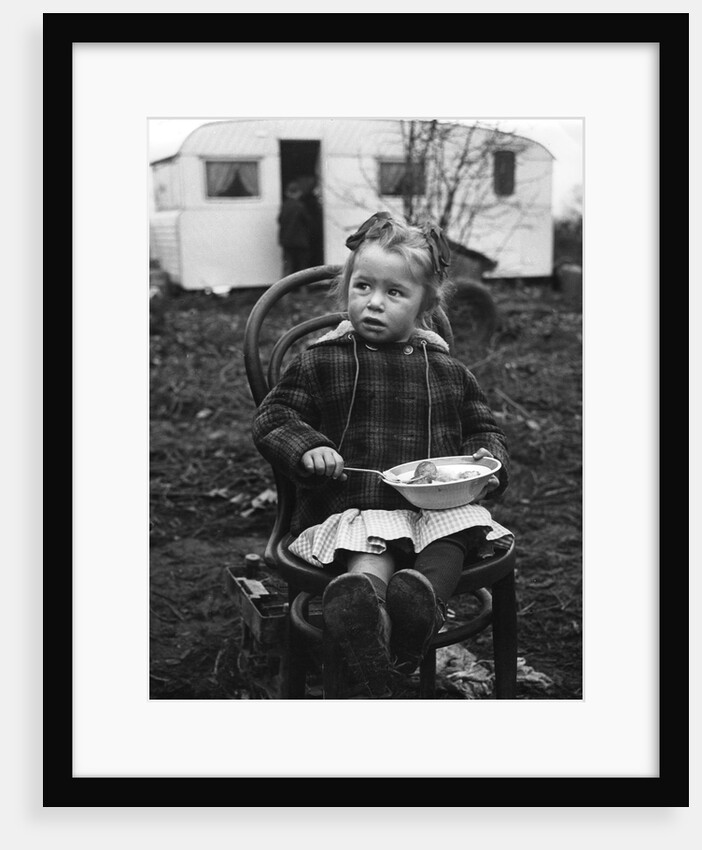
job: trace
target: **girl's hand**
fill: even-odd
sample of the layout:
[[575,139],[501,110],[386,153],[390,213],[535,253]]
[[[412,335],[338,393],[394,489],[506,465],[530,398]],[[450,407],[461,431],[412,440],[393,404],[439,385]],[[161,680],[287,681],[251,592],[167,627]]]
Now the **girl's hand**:
[[347,475],[343,473],[344,465],[344,461],[340,454],[330,447],[318,447],[305,452],[300,461],[301,475],[306,477],[314,475],[329,477],[343,481],[347,480]]
[[[476,501],[486,497],[490,492],[498,488],[500,483],[498,477],[495,475],[491,475],[487,480],[485,486],[475,500]],[[489,450],[480,447],[472,456],[473,460],[478,461],[483,458],[488,457],[495,457]]]
[[487,497],[488,494],[499,487],[499,480],[496,475],[492,475],[487,481],[485,487],[477,498],[476,501]]

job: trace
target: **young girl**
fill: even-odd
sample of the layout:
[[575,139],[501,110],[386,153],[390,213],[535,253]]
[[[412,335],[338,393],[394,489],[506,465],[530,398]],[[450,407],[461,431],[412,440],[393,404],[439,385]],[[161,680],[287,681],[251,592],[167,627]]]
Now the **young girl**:
[[480,498],[499,496],[508,484],[507,444],[472,373],[450,355],[446,341],[430,329],[433,312],[446,304],[450,250],[438,226],[412,227],[382,211],[370,217],[345,243],[351,252],[336,283],[339,304],[349,317],[289,364],[276,387],[267,395],[254,417],[253,438],[262,455],[297,484],[296,505],[290,528],[296,537],[290,551],[315,566],[342,565],[346,571],[328,583],[322,601],[326,635],[336,642],[345,659],[349,678],[349,692],[373,698],[389,696],[392,670],[413,673],[445,619],[447,603],[458,582],[467,553],[473,556],[488,542],[510,534],[492,519],[487,508],[477,504],[442,510],[417,509],[374,473],[344,471],[346,466],[382,470],[417,459],[455,455],[494,456],[503,464],[497,476],[490,477]]

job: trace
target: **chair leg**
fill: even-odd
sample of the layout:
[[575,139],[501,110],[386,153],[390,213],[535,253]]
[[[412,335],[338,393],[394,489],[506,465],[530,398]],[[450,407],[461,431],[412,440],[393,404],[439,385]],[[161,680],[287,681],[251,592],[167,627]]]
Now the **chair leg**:
[[[306,694],[307,666],[307,652],[304,639],[291,624],[290,616],[288,614],[286,634],[286,645],[283,662],[282,689],[284,699],[304,699]],[[298,592],[290,587],[288,596],[290,605]]]
[[492,585],[492,598],[493,618],[492,622],[495,669],[495,699],[516,699],[517,649],[517,610],[514,571]]
[[306,659],[306,650],[299,637],[290,627],[287,632],[287,645],[284,659],[283,692],[285,699],[304,699],[306,692],[307,666]]
[[420,663],[419,690],[419,695],[420,699],[431,699],[435,698],[436,667],[436,652],[435,648],[430,648]]
[[340,685],[342,670],[342,660],[333,642],[324,637],[323,640],[323,663],[322,668],[323,690],[323,699],[338,699],[341,691]]

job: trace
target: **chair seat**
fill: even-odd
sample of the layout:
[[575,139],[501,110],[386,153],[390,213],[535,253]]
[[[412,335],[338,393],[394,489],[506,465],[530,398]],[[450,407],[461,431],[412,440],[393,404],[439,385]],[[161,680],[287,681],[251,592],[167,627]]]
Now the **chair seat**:
[[306,562],[289,551],[289,546],[295,538],[293,535],[287,534],[281,539],[274,543],[272,555],[275,568],[286,582],[298,591],[305,591],[314,595],[321,594],[329,581],[343,570],[332,565],[328,567],[316,567]]
[[[289,546],[294,539],[293,535],[287,534],[274,544],[272,555],[274,565],[284,580],[299,591],[305,591],[314,595],[322,593],[328,582],[342,571],[334,566],[324,567],[316,567],[299,558],[289,551]],[[514,570],[515,564],[515,550],[513,541],[508,549],[499,550],[492,556],[474,561],[465,564],[455,593],[468,592],[491,586]]]

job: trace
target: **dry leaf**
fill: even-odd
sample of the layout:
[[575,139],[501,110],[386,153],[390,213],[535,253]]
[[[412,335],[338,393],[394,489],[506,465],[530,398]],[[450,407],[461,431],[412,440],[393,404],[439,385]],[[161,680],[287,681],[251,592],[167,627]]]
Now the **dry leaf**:
[[205,494],[209,498],[224,498],[224,499],[228,498],[228,492],[226,488],[221,488],[219,489],[214,489]]

